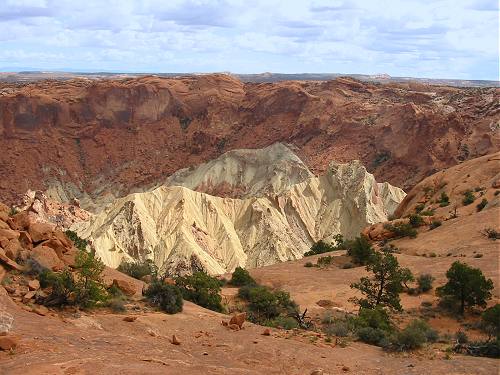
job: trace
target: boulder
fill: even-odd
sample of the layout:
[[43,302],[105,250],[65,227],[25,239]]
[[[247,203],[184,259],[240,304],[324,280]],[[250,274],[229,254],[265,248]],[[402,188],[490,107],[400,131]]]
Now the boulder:
[[70,239],[60,230],[55,230],[53,233],[53,237],[59,240],[63,245],[63,246],[67,248],[71,248],[73,245]]
[[39,280],[35,279],[28,281],[28,288],[33,291],[35,291],[39,289],[40,288],[40,284]]
[[45,223],[31,223],[29,226],[28,231],[30,235],[33,242],[34,243],[39,243],[46,240],[50,239],[52,236],[53,231],[53,227],[51,224]]
[[135,322],[133,321],[137,320],[137,316],[127,316],[123,318],[123,321],[130,322]]
[[267,328],[263,331],[262,335],[266,336],[270,336],[271,332],[269,328]]
[[20,237],[19,236],[19,232],[15,230],[9,229],[0,229],[0,238],[4,238],[8,240],[9,240]]
[[134,285],[132,283],[125,280],[119,279],[113,279],[113,281],[112,285],[116,287],[122,291],[126,296],[132,296],[136,293],[136,289]]
[[62,259],[63,255],[67,250],[67,246],[66,248],[59,239],[55,238],[50,239],[42,242],[41,244],[42,246],[46,246],[52,248],[60,259]]
[[10,227],[7,223],[8,217],[6,218],[2,217],[2,213],[0,213],[0,229],[10,229]]
[[32,299],[35,297],[36,291],[32,290],[24,294],[23,299],[23,303],[27,303]]
[[22,231],[27,230],[30,224],[30,222],[28,214],[26,211],[22,211],[10,217],[7,222],[12,229],[18,231]]
[[61,259],[59,259],[56,253],[52,248],[40,245],[33,249],[30,255],[32,259],[39,263],[43,267],[53,271],[58,271],[63,269],[65,265]]
[[20,231],[19,234],[19,242],[20,242],[22,247],[26,249],[32,249],[32,241],[31,237],[28,232],[24,231]]
[[19,271],[23,271],[24,269],[23,267],[8,257],[7,256],[2,248],[0,248],[0,263],[2,263],[7,266],[11,268]]
[[235,324],[241,329],[246,319],[246,312],[244,312],[242,313],[236,314],[232,316],[229,322],[229,323],[230,328],[232,324]]
[[21,244],[17,238],[10,240],[7,245],[4,249],[5,250],[5,254],[11,259],[15,261],[22,250],[22,248]]
[[4,336],[0,336],[0,350],[7,351],[13,350],[14,349],[18,346],[19,340],[17,337],[11,335],[8,335]]
[[72,247],[65,252],[60,259],[68,266],[74,268],[76,264],[76,257],[78,254],[79,250],[74,247]]

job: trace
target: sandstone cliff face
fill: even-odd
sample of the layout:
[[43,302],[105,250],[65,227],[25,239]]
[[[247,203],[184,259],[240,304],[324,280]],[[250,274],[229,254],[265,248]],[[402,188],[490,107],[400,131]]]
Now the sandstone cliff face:
[[400,84],[363,83],[352,79],[341,78],[325,82],[308,82],[244,83],[228,75],[203,75],[179,78],[142,77],[133,79],[44,81],[22,85],[0,83],[0,198],[13,204],[18,196],[29,189],[45,191],[49,197],[70,201],[74,197],[79,198],[83,208],[95,209],[94,200],[98,197],[107,201],[156,186],[177,170],[211,160],[229,150],[247,148],[262,148],[277,142],[293,143],[299,156],[315,174],[324,172],[332,160],[343,162],[358,159],[380,180],[406,188],[410,187],[437,170],[457,164],[460,160],[495,152],[500,148],[499,125],[499,89],[466,89],[432,86],[414,83]]
[[[340,233],[349,238],[355,236],[368,224],[384,221],[405,195],[402,190],[386,184],[379,184],[360,162],[354,161],[347,164],[332,163],[321,177],[308,177],[297,183],[290,183],[293,178],[281,176],[285,184],[276,184],[273,178],[280,175],[282,164],[277,162],[275,171],[265,164],[255,171],[255,176],[262,176],[254,186],[249,185],[245,199],[218,197],[179,186],[162,186],[148,192],[135,193],[117,200],[86,223],[76,224],[73,228],[83,237],[91,240],[98,254],[108,266],[117,267],[123,259],[153,259],[157,265],[172,274],[180,274],[197,269],[203,269],[211,273],[224,273],[233,270],[236,266],[257,267],[302,257],[312,244],[320,239],[329,239],[336,234]],[[221,177],[215,176],[210,181],[239,181],[238,169],[234,169],[236,176],[228,174],[223,169],[232,154],[219,159],[222,165],[210,164],[212,171],[221,171]],[[198,171],[194,169],[192,176],[184,172],[182,182],[198,181]],[[262,186],[268,194],[272,186],[281,188],[270,194],[262,195]],[[307,169],[299,170],[299,174],[310,175]],[[289,156],[290,151],[285,152],[284,146],[275,146]],[[252,160],[259,159],[254,151]],[[205,170],[206,165],[199,167]]]

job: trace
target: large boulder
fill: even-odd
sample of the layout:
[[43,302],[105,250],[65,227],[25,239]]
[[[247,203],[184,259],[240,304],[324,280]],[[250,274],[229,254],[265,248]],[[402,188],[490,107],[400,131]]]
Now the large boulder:
[[1,238],[5,238],[8,240],[9,240],[20,237],[19,236],[19,232],[16,231],[11,229],[0,229],[0,240]]
[[39,243],[46,240],[50,239],[52,236],[53,231],[53,227],[51,224],[45,223],[31,223],[29,226],[28,231],[30,235],[33,242],[34,243]]
[[114,279],[112,285],[116,287],[122,291],[126,296],[132,296],[136,293],[136,289],[135,286],[131,283],[125,280],[121,279]]
[[0,263],[2,263],[7,266],[11,268],[19,271],[23,271],[25,269],[24,268],[13,260],[8,257],[5,252],[4,249],[0,248]]
[[27,230],[30,224],[29,216],[27,212],[26,211],[22,211],[10,217],[7,222],[12,229],[19,231]]
[[41,245],[49,247],[53,249],[56,253],[59,258],[62,259],[63,255],[68,249],[68,248],[64,246],[60,240],[56,238],[52,238],[50,239],[42,242]]
[[11,335],[8,335],[4,336],[0,336],[0,350],[7,351],[13,350],[14,349],[18,346],[19,340],[17,337]]
[[5,250],[5,254],[11,259],[15,261],[17,258],[20,252],[23,249],[20,242],[17,238],[14,238],[9,241],[7,245],[4,249]]
[[56,252],[51,248],[43,245],[39,245],[33,249],[30,255],[31,259],[32,259],[38,263],[43,267],[53,271],[58,271],[63,269],[65,265],[63,261],[58,257]]

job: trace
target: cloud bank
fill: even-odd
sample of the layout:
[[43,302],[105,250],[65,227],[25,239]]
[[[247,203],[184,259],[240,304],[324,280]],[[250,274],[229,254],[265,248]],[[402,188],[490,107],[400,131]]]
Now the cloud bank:
[[290,73],[387,73],[391,75],[438,78],[486,79],[498,80],[498,0],[338,0],[320,1],[292,0],[205,0],[157,0],[135,1],[129,0],[87,1],[43,0],[0,0],[0,66],[12,69],[35,68],[39,69],[144,72],[202,72],[229,71],[237,73],[277,72]]

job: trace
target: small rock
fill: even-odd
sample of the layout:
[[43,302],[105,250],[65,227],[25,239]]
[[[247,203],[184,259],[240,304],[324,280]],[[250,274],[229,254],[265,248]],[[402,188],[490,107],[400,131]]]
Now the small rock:
[[312,371],[311,374],[312,375],[323,375],[324,373],[325,372],[321,369],[316,369]]
[[350,371],[350,368],[347,366],[343,366],[342,369],[342,371],[346,372]]
[[127,316],[123,318],[123,321],[130,322],[134,322],[137,318],[137,316]]
[[230,324],[228,325],[229,329],[236,331],[240,330],[240,326],[239,326],[236,324]]
[[208,355],[208,352],[203,352],[203,355],[206,356]]
[[246,312],[244,312],[242,313],[236,314],[232,316],[229,322],[229,326],[231,329],[231,325],[235,324],[238,325],[239,329],[241,329],[246,319]]
[[175,334],[174,336],[173,334],[171,341],[172,344],[175,345],[180,345],[181,343]]
[[29,281],[28,284],[29,289],[33,291],[38,290],[40,288],[40,284],[39,280],[35,279]]
[[33,291],[28,291],[25,295],[24,293],[23,299],[22,299],[24,303],[26,303],[28,302],[35,296],[36,292],[36,291],[31,290]]
[[8,351],[16,348],[18,344],[18,338],[11,335],[6,335],[8,336],[0,336],[0,349],[6,351]]
[[270,336],[271,332],[269,328],[267,328],[263,331],[262,335],[266,336]]

